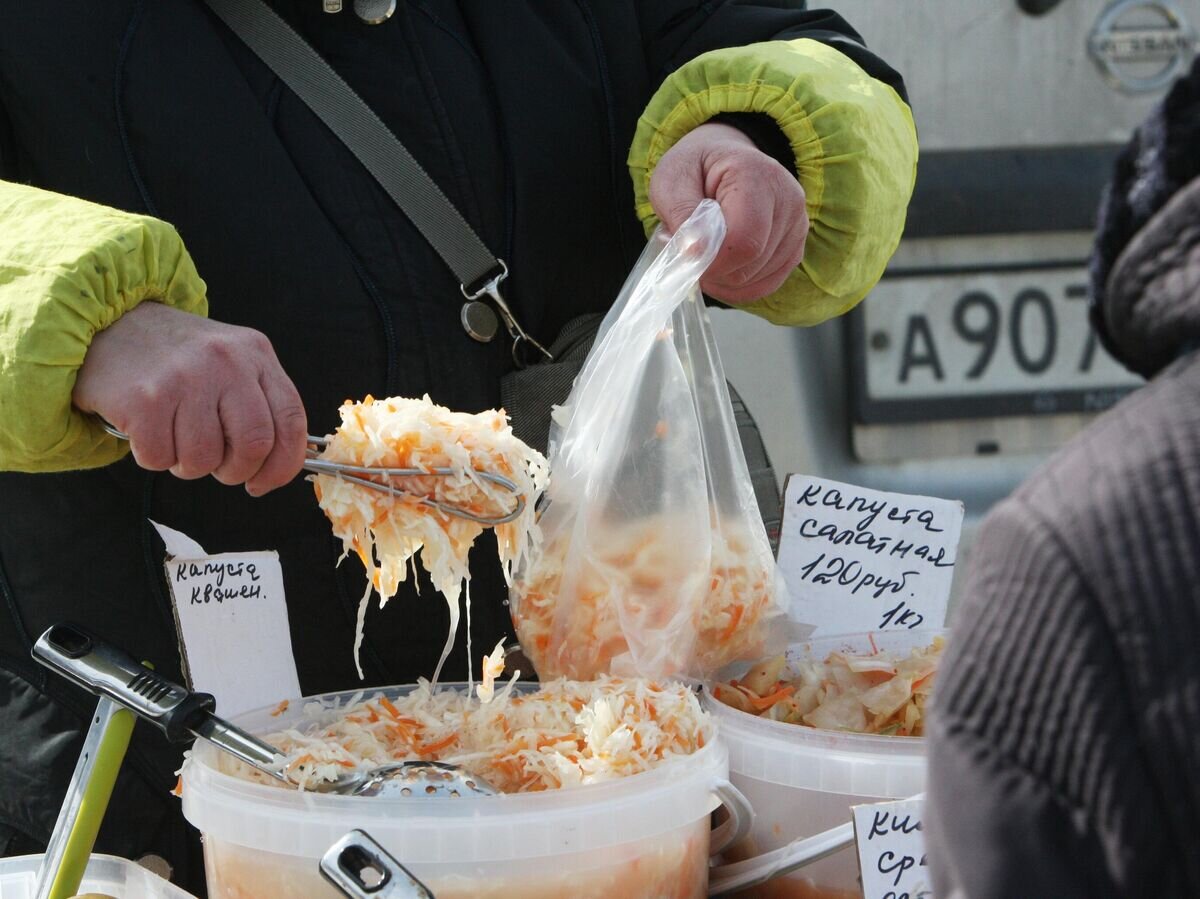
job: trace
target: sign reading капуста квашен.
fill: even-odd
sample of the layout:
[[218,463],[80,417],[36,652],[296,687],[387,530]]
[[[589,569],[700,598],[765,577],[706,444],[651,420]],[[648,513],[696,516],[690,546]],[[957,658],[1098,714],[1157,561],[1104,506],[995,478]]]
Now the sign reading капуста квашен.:
[[815,626],[814,635],[943,627],[964,513],[961,502],[878,491],[810,476],[791,475],[786,484],[778,563],[790,593],[792,619]]
[[192,690],[210,693],[216,698],[218,713],[227,719],[239,713],[301,696],[291,641],[279,554],[270,551],[208,555],[190,536],[153,522],[164,542],[168,557],[164,564],[172,599],[185,675]]

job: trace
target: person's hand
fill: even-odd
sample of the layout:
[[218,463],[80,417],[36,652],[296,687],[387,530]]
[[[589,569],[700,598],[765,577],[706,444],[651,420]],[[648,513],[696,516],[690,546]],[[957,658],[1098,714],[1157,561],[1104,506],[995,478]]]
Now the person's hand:
[[648,194],[654,210],[670,232],[678,228],[704,198],[717,200],[726,220],[727,234],[720,251],[700,283],[705,293],[729,304],[751,302],[776,291],[802,259],[809,226],[804,192],[795,175],[769,156],[761,152],[744,133],[728,125],[707,123],[691,131],[664,155],[652,173]]
[[257,497],[295,478],[304,461],[307,418],[298,392],[282,368],[268,339],[259,331],[213,321],[153,302],[144,302],[94,337],[78,375],[72,396],[76,409],[100,415],[129,436],[134,457],[139,466],[154,471],[169,470],[180,478],[195,479],[210,474],[225,484],[245,484],[247,492]]

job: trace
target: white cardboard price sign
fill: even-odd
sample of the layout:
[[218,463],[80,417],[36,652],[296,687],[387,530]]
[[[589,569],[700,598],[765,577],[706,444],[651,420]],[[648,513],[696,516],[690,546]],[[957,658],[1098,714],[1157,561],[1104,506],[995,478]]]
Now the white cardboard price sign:
[[166,574],[171,593],[185,676],[192,690],[211,693],[217,700],[217,712],[224,718],[301,695],[292,648],[280,561],[276,552],[252,552],[209,555],[193,540],[179,531],[154,523],[167,548]]
[[790,592],[793,618],[814,625],[814,635],[902,629],[941,628],[944,624],[964,510],[961,502],[878,491],[810,476],[792,475],[787,479],[778,563]]
[[864,899],[932,899],[931,881],[927,867],[922,825],[923,796],[908,799],[853,807],[855,835]]

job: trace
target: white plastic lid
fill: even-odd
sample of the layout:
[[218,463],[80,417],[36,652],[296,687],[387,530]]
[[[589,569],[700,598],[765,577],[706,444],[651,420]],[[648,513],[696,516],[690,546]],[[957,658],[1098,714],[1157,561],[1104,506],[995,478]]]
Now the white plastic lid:
[[[123,899],[194,899],[194,897],[133,862],[122,858],[105,855],[92,855],[89,861],[78,893],[99,893]],[[0,858],[0,896],[4,899],[34,899],[37,875],[43,856],[39,854],[4,858]]]
[[[706,818],[718,805],[712,786],[728,774],[727,754],[717,740],[692,755],[647,772],[613,781],[558,791],[440,800],[419,797],[377,798],[318,794],[249,782],[216,770],[218,749],[198,741],[183,772],[183,814],[203,834],[245,847],[295,856],[317,858],[352,828],[362,828],[406,863],[506,861],[588,850],[649,838]],[[272,717],[270,708],[252,711],[233,720],[239,727],[260,735],[299,724],[304,702],[294,702],[282,716]],[[312,698],[347,702],[359,690]],[[414,688],[394,687],[378,690],[393,699]],[[443,689],[462,688],[448,683]]]
[[[926,784],[925,740],[921,738],[858,734],[816,729],[762,718],[737,710],[714,699],[706,690],[702,703],[718,722],[720,735],[728,750],[730,770],[733,774],[794,788],[863,797],[896,798],[922,793]],[[946,630],[920,630],[820,637],[789,647],[788,658],[824,658],[832,651],[872,652],[872,644],[880,650],[903,651],[928,644],[937,636],[946,636]],[[742,675],[748,666],[723,671],[718,681]]]

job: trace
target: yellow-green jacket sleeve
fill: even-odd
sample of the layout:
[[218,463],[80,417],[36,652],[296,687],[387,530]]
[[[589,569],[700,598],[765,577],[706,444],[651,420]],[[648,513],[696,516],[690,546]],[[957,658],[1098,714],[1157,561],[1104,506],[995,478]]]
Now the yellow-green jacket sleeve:
[[771,116],[789,139],[799,180],[805,192],[810,225],[804,259],[779,290],[760,301],[739,306],[778,324],[814,325],[848,311],[876,285],[899,242],[915,180],[918,150],[915,127],[909,108],[893,88],[871,77],[842,53],[810,38],[774,41],[704,53],[669,75],[651,100],[639,122],[629,157],[638,214],[649,233],[658,222],[649,200],[650,176],[661,157],[688,132],[721,113],[761,113]]
[[144,300],[156,300],[189,312],[207,314],[205,287],[176,230],[166,223],[30,187],[0,182],[0,470],[43,472],[98,467],[115,461],[127,452],[127,446],[106,434],[93,419],[74,410],[71,399],[76,377],[94,335]]

